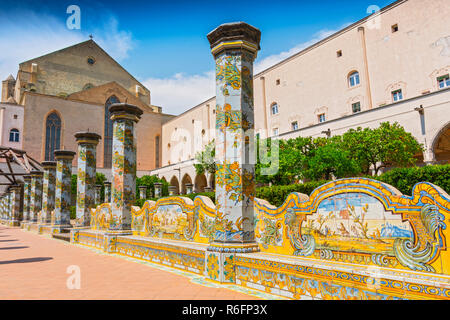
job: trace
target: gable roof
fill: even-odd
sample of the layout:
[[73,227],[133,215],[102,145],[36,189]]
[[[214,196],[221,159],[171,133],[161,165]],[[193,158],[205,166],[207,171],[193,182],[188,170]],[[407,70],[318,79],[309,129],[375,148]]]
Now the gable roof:
[[112,81],[107,83],[97,86],[92,87],[88,89],[79,91],[68,95],[66,98],[70,100],[74,100],[85,101],[103,105],[109,97],[115,93],[117,95],[121,95],[121,97],[118,97],[121,102],[126,102],[122,101],[124,95],[127,103],[133,104],[143,109],[148,112],[154,112],[152,106],[149,106],[143,102],[138,98],[132,94],[126,89],[115,81]]
[[55,51],[43,55],[32,59],[27,60],[23,62],[19,63],[19,66],[24,65],[22,64],[28,63],[42,59],[42,58],[66,51],[69,51],[74,48],[86,46],[91,45],[93,45],[98,49],[108,58],[116,65],[124,71],[134,80],[141,86],[147,90],[151,91],[139,81],[132,75],[121,65],[113,58],[102,48],[93,40],[91,39],[86,41],[78,43],[74,45]]

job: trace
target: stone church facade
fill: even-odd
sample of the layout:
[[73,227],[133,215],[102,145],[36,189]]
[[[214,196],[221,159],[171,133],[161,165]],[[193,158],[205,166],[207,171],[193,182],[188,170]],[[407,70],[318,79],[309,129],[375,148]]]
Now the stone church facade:
[[[141,119],[135,130],[139,144],[137,151],[138,170],[145,172],[160,166],[160,142],[162,124],[174,116],[163,114],[161,108],[151,104],[150,91],[123,68],[91,39],[67,48],[21,63],[16,78],[10,76],[3,81],[2,94],[2,144],[26,150],[29,155],[38,161],[53,160],[53,151],[57,149],[76,150],[75,133],[81,131],[90,131],[100,134],[102,138],[97,148],[97,168],[108,176],[111,167],[112,129],[107,108],[113,102],[126,102],[136,105],[144,111]],[[18,141],[10,141],[8,132],[14,129],[19,131]],[[16,116],[17,124],[11,122]],[[76,158],[73,165],[76,167]]]

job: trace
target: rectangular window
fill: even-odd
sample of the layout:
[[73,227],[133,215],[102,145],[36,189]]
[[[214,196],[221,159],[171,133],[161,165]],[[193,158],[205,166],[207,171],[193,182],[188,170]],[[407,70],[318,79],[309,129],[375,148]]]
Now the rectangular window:
[[398,31],[399,30],[398,25],[399,24],[396,24],[391,26],[392,33],[394,33]]
[[403,99],[402,92],[402,90],[397,90],[392,92],[393,101],[396,102]]
[[298,130],[298,123],[299,122],[295,121],[291,123],[291,126],[292,130]]
[[279,130],[278,132],[278,128],[274,128],[273,131],[273,136],[278,136]]
[[437,78],[439,89],[444,89],[442,88],[450,87],[450,79],[449,74],[442,76]]
[[356,113],[361,111],[361,109],[360,102],[357,102],[352,104],[352,109],[353,113]]
[[342,50],[338,50],[340,51],[337,51],[337,57],[341,57],[342,55]]
[[272,115],[278,114],[278,108],[277,104],[273,104],[271,108]]
[[325,122],[326,120],[325,113],[320,114],[318,115],[318,119],[319,123]]

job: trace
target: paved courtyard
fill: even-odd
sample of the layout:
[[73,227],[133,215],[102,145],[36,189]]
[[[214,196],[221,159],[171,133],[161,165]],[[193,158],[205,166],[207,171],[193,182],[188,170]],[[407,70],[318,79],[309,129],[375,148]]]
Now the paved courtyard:
[[[154,267],[117,256],[103,254],[58,240],[16,228],[0,226],[0,299],[168,299],[222,299],[226,300],[237,299],[258,299],[256,295],[250,295],[213,284],[205,283],[206,285],[195,283],[196,276],[188,277]],[[67,272],[67,268],[72,265],[79,266],[81,274],[81,289],[68,289],[66,283],[71,274]]]

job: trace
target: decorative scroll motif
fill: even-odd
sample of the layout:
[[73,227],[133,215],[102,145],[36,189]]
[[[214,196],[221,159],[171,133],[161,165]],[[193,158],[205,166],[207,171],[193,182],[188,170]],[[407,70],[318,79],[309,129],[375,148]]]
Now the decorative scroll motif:
[[216,82],[220,85],[220,89],[225,97],[229,95],[231,90],[240,90],[241,86],[241,78],[240,74],[241,60],[241,56],[238,54],[233,55],[223,55],[219,56],[216,60]]
[[[443,190],[429,183],[420,183],[414,186],[413,196],[404,196],[392,187],[374,180],[362,178],[340,179],[324,185],[313,191],[310,197],[296,193],[290,194],[282,206],[277,208],[260,199],[255,202],[257,240],[264,252],[312,257],[318,259],[397,268],[405,268],[413,270],[450,274],[450,265],[446,260],[446,220],[450,212],[450,198]],[[277,221],[283,217],[280,229],[283,238],[290,241],[274,242],[268,241],[267,235],[273,234],[273,224],[267,224],[266,220]],[[445,257],[441,257],[443,251]]]
[[[405,239],[399,238],[395,240],[394,247],[395,256],[396,256],[402,265],[414,270],[423,271],[435,272],[433,266],[426,264],[435,257],[440,249],[444,246],[443,239],[439,231],[446,228],[444,220],[445,217],[439,211],[437,206],[429,204],[425,204],[421,209],[420,216],[421,221],[426,235],[428,235],[425,240],[420,240],[415,243],[410,239]],[[439,235],[436,238],[436,233]]]

